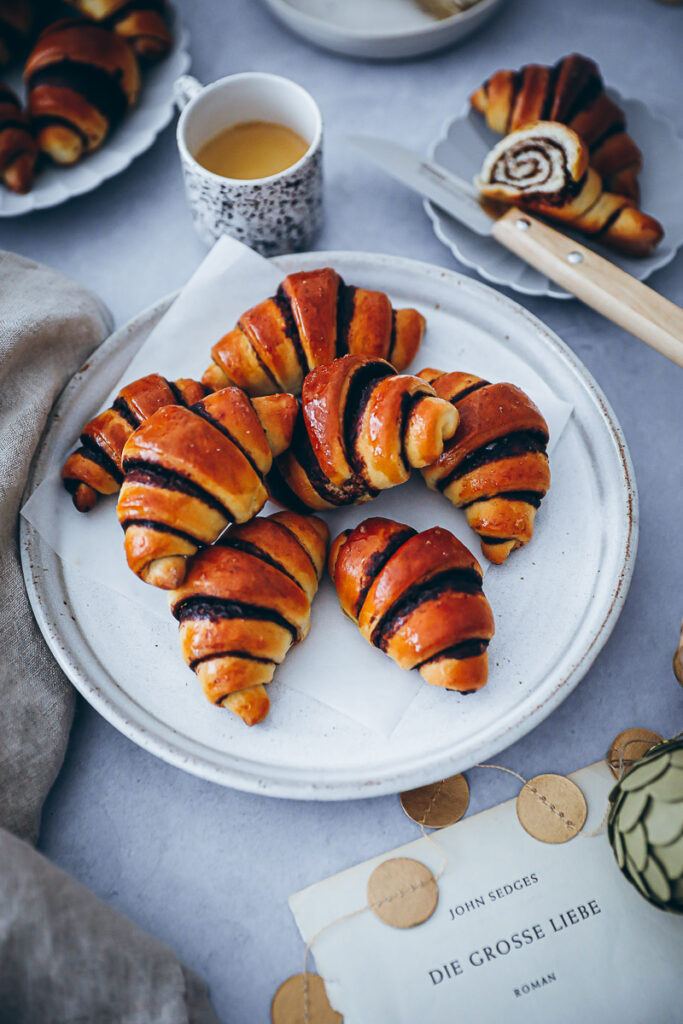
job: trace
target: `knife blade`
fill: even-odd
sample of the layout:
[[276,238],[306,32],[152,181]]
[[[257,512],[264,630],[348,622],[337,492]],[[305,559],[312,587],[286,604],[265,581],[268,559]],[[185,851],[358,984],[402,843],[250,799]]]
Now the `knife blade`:
[[683,310],[597,253],[527,213],[513,206],[487,212],[481,203],[475,187],[439,165],[394,142],[367,136],[347,136],[349,142],[388,174],[432,201],[478,235],[489,236],[594,309],[679,365],[683,367]]
[[439,165],[392,141],[367,136],[349,135],[348,141],[388,174],[432,201],[476,233],[482,235],[492,235],[493,219],[482,209],[475,187]]

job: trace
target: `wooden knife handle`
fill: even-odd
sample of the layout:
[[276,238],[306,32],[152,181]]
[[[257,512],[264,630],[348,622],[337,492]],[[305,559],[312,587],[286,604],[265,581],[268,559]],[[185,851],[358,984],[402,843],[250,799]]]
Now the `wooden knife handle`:
[[683,310],[609,261],[517,208],[512,208],[495,222],[492,233],[498,242],[600,313],[643,341],[678,365],[683,367]]

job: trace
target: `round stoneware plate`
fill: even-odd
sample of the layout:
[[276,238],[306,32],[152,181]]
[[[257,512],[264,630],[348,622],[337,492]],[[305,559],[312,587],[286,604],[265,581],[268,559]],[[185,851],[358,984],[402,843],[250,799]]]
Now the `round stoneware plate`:
[[[644,281],[656,270],[669,263],[683,243],[683,177],[680,172],[683,162],[683,140],[669,121],[652,113],[642,102],[621,97],[614,89],[607,91],[625,111],[629,131],[643,153],[643,167],[639,177],[642,209],[660,221],[665,231],[664,238],[651,256],[639,259],[618,253],[560,225],[555,226],[605,257],[639,280]],[[425,200],[425,207],[438,237],[464,265],[473,269],[489,282],[509,287],[522,294],[564,298],[571,295],[539,271],[508,251],[491,237],[479,236],[430,202]],[[488,128],[482,116],[467,106],[465,111],[446,122],[440,137],[429,149],[429,158],[471,182],[481,168],[485,156],[500,137]]]
[[[464,697],[422,684],[391,735],[369,730],[294,688],[298,673],[310,679],[334,676],[341,688],[350,670],[364,678],[369,703],[378,678],[398,688],[407,674],[362,639],[355,626],[338,611],[332,584],[325,578],[313,609],[311,636],[289,654],[269,688],[272,712],[262,725],[249,729],[233,715],[207,704],[193,675],[180,660],[176,622],[155,616],[62,561],[23,518],[21,540],[25,580],[37,620],[56,659],[77,688],[104,717],[145,749],[188,771],[226,785],[276,796],[325,800],[366,797],[407,789],[453,774],[497,753],[546,717],[577,685],[606,641],[619,615],[631,578],[637,538],[637,499],[631,464],[622,433],[602,392],[574,354],[546,327],[514,302],[476,281],[441,268],[394,257],[346,253],[310,253],[277,259],[283,273],[330,264],[348,281],[387,291],[395,306],[414,305],[427,316],[428,329],[418,363],[444,361],[482,373],[485,360],[495,381],[498,362],[513,360],[526,371],[531,369],[574,410],[551,457],[553,485],[540,510],[532,543],[486,573],[484,587],[496,615],[496,635],[490,646],[490,682],[479,694]],[[171,295],[112,335],[67,387],[53,410],[28,483],[27,496],[43,478],[56,452],[66,451],[172,301]],[[393,515],[423,528],[437,522],[446,527],[462,514],[417,481],[381,495],[363,515]],[[330,625],[316,633],[316,619]],[[472,535],[471,548],[479,553],[478,540]]]
[[[0,217],[13,217],[54,206],[94,189],[129,166],[133,160],[151,146],[160,132],[168,125],[174,113],[173,82],[190,68],[189,32],[173,12],[174,45],[169,54],[162,60],[143,70],[143,79],[139,102],[98,150],[69,168],[47,163],[38,170],[32,190],[27,195],[17,195],[0,186]],[[23,99],[24,93],[20,68],[7,77],[7,82]]]
[[503,0],[480,0],[460,12],[438,20],[422,9],[415,0],[305,0],[264,0],[269,9],[292,31],[320,47],[349,56],[376,59],[392,59],[413,57],[435,51],[460,41],[480,27],[491,15]]

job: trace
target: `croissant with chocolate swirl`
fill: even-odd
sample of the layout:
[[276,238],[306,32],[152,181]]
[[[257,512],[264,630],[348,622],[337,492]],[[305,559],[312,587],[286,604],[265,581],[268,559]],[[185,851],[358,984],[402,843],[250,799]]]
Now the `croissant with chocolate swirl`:
[[8,87],[0,82],[0,178],[6,187],[17,193],[27,193],[32,187],[35,166],[38,153],[38,147],[32,133],[29,120],[14,92]]
[[172,45],[173,39],[168,23],[168,10],[165,0],[67,0],[84,15],[112,30],[128,41],[138,57],[145,61],[155,61],[166,55]]
[[474,375],[458,372],[446,373],[432,368],[421,371],[420,376],[432,384],[437,395],[453,404],[459,412],[459,427],[454,437],[447,443],[441,456],[422,472],[428,486],[443,493],[457,508],[464,508],[468,525],[480,536],[482,552],[489,561],[500,565],[513,550],[531,541],[536,512],[551,483],[547,454],[548,427],[538,408],[522,390],[509,383],[492,384]]
[[588,165],[588,149],[575,131],[565,126],[552,122],[539,122],[526,128],[510,133],[496,145],[486,157],[477,184],[483,196],[516,204],[566,223],[612,248],[629,255],[643,257],[650,254],[663,237],[663,230],[659,222],[641,211],[625,196],[604,192],[599,174]]
[[355,355],[348,355],[312,370],[304,382],[300,407],[290,448],[276,460],[267,480],[271,496],[285,507],[302,513],[310,509],[322,511],[370,500],[381,491],[405,482],[413,469],[429,465],[441,454],[445,440],[453,436],[457,427],[458,413],[450,403],[437,397],[431,385],[415,376],[401,375],[385,360],[362,359]]
[[329,535],[326,525],[319,518],[282,512],[237,526],[231,526],[216,545],[201,551],[190,561],[184,584],[170,595],[172,613],[179,620],[182,656],[197,676],[210,703],[230,709],[249,726],[262,721],[268,713],[270,702],[265,687],[292,645],[304,639],[310,629],[310,611],[324,567]]
[[419,533],[408,526],[385,518],[369,518],[354,529],[342,532],[332,544],[329,559],[329,573],[336,588],[342,609],[358,626],[364,638],[388,655],[403,669],[417,669],[428,684],[467,693],[483,688],[488,678],[488,645],[494,633],[494,620],[490,606],[482,590],[482,569],[472,553],[447,530],[437,526]]
[[98,25],[79,19],[65,19],[49,26],[40,36],[27,61],[24,73],[28,98],[28,108],[36,131],[39,148],[58,164],[73,164],[83,155],[97,149],[137,100],[140,88],[140,73],[136,57],[128,43],[118,35]]
[[348,286],[332,268],[290,274],[283,282],[276,294],[243,314],[236,327],[216,343],[212,350],[213,363],[204,374],[202,381],[215,390],[234,383],[251,395],[263,395],[283,391],[299,393],[305,373],[346,353],[367,357],[387,359],[400,372],[414,359],[424,331],[425,319],[414,309],[394,310],[386,294]]
[[168,405],[190,406],[206,396],[207,390],[203,385],[191,379],[180,379],[172,383],[159,374],[151,374],[122,387],[111,407],[100,413],[86,424],[80,438],[82,446],[68,457],[62,471],[64,485],[71,495],[75,507],[81,512],[88,512],[94,507],[99,495],[109,495],[117,493],[123,480],[122,455],[125,443],[137,428],[159,409]]
[[470,99],[471,106],[484,115],[490,128],[501,134],[506,134],[538,121],[554,121],[568,125],[578,133],[590,151],[590,164],[602,178],[606,191],[625,196],[637,204],[639,194],[637,177],[642,165],[642,156],[634,141],[626,132],[626,119],[623,111],[606,93],[598,66],[591,60],[576,53],[563,58],[552,67],[528,64],[519,71],[498,71],[473,93]]
[[290,442],[297,410],[297,400],[287,393],[250,400],[239,388],[231,387],[212,394],[188,408],[180,405],[166,406],[153,414],[127,441],[122,454],[123,480],[116,511],[125,533],[125,549],[129,568],[146,582],[166,590],[178,587],[184,579],[187,559],[202,546],[212,544],[231,522],[244,523],[257,514],[268,499],[263,480],[271,468],[273,456],[281,453]]

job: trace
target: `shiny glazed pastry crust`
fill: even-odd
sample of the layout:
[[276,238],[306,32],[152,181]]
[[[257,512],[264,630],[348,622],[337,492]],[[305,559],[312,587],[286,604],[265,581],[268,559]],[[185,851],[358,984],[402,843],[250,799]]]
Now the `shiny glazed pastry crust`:
[[125,476],[116,510],[125,532],[125,550],[129,566],[143,581],[167,590],[177,588],[184,579],[187,559],[202,546],[212,544],[230,522],[244,523],[257,514],[268,499],[264,481],[275,456],[284,450],[290,442],[297,410],[297,401],[292,395],[273,395],[250,401],[240,389],[232,387],[206,397],[189,408],[177,405],[160,408],[127,441],[121,458]]
[[403,669],[417,669],[429,684],[461,692],[472,692],[484,686],[488,675],[487,647],[494,633],[493,613],[482,589],[482,570],[474,556],[447,530],[437,526],[419,533],[410,527],[391,520],[377,517],[366,520],[353,530],[344,531],[333,541],[329,558],[329,572],[337,591],[342,609],[358,626],[364,638],[387,654]]
[[555,121],[568,125],[578,133],[590,151],[590,164],[602,178],[605,191],[622,195],[637,204],[639,196],[637,177],[642,165],[642,155],[627,131],[624,111],[606,94],[599,70],[595,62],[577,53],[563,58],[552,67],[530,64],[517,71],[498,71],[470,96],[472,108],[485,115],[489,128],[501,134],[507,134],[539,120]]
[[443,450],[444,441],[455,433],[459,416],[453,406],[437,397],[431,385],[415,376],[398,374],[388,362],[348,355],[313,370],[304,381],[300,411],[294,431],[291,447],[277,459],[268,479],[270,493],[277,502],[296,511],[323,510],[370,500],[380,491],[405,482],[413,469],[432,463]]
[[457,508],[464,508],[468,525],[480,536],[482,552],[492,563],[501,564],[513,550],[526,544],[531,540],[536,512],[550,485],[550,474],[547,455],[548,427],[538,408],[522,390],[509,383],[492,384],[474,375],[425,368],[419,375],[431,382],[437,394],[455,405],[460,415],[460,423],[456,435],[446,444],[442,455],[422,472],[428,486],[443,493]]
[[250,726],[266,718],[270,703],[265,687],[291,646],[306,637],[310,627],[310,610],[324,567],[329,535],[327,527],[321,519],[282,512],[229,528],[217,544],[201,551],[190,561],[183,585],[171,594],[171,610],[180,623],[180,636],[183,659],[196,672],[208,701],[231,710]]
[[262,395],[283,391],[298,393],[307,372],[346,353],[389,360],[400,372],[414,359],[424,331],[424,318],[414,309],[394,310],[386,294],[347,286],[332,268],[290,274],[282,283],[277,294],[244,313],[236,327],[216,343],[212,350],[213,362],[201,380],[215,390],[233,383],[251,395]]
[[192,379],[180,379],[172,383],[159,374],[150,374],[122,388],[112,406],[95,417],[84,426],[81,436],[81,447],[67,459],[62,472],[65,487],[71,494],[74,505],[80,512],[88,512],[94,507],[99,494],[108,495],[117,493],[123,479],[121,461],[124,445],[133,432],[155,412],[163,406],[177,404],[187,406],[192,405],[206,396],[207,388]]
[[64,19],[49,26],[40,36],[27,61],[24,73],[28,97],[28,109],[37,129],[37,139],[40,149],[56,163],[73,164],[84,154],[97,149],[128,110],[137,102],[141,81],[137,58],[128,43],[118,35],[99,25],[79,19]]
[[640,210],[627,197],[603,191],[601,178],[594,168],[588,166],[589,154],[586,145],[572,129],[556,122],[540,122],[506,135],[488,154],[476,183],[485,197],[516,204],[572,226],[617,250],[635,256],[649,256],[665,233],[659,222]]

